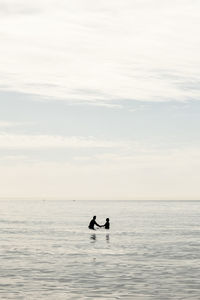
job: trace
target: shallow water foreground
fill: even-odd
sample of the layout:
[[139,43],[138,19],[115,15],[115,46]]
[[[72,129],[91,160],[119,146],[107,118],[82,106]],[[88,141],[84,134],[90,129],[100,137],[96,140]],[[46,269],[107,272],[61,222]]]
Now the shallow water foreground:
[[[65,299],[154,299],[200,299],[200,202],[194,201],[107,201],[0,201],[0,299],[46,299],[50,300]],[[102,228],[91,232],[87,227],[89,222],[93,215],[97,215],[97,221],[101,224],[105,223],[106,216],[110,218],[112,228],[108,231]]]

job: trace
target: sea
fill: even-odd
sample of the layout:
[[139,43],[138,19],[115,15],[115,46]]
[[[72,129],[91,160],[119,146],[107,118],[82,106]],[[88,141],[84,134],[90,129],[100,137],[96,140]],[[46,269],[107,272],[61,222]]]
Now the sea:
[[[91,201],[1,200],[0,205],[0,299],[29,299],[65,300],[98,299],[141,299],[165,299],[189,299],[200,299],[200,201]],[[104,224],[106,217],[110,218],[110,231],[100,227],[93,231],[88,229],[88,224],[94,215],[98,216],[96,220],[99,224]]]

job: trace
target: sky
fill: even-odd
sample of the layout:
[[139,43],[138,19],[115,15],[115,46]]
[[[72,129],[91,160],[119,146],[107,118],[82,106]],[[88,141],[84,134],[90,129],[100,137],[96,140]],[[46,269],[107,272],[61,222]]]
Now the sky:
[[0,199],[15,198],[37,199],[96,200],[195,200],[200,199],[199,181],[200,177],[200,23],[199,15],[200,1],[196,0],[72,0],[0,0]]

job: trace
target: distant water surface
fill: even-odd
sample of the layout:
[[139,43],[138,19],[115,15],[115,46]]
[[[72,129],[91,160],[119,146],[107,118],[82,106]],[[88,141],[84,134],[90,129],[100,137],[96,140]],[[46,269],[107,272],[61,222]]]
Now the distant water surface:
[[[200,201],[195,201],[0,201],[0,299],[38,299],[58,300],[63,299],[124,299],[174,299],[200,299]],[[93,215],[97,215],[97,221],[101,224],[105,223],[106,216],[110,218],[112,228],[108,231],[102,228],[91,232],[87,227],[89,222]]]

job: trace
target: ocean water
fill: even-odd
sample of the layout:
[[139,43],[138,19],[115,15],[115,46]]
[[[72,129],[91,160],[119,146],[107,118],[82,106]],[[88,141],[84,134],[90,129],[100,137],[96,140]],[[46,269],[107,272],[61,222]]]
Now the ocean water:
[[[0,299],[56,299],[124,299],[191,299],[200,299],[200,202],[196,201],[0,201]],[[102,225],[105,221],[106,217],[110,217],[111,227],[109,231],[102,228],[92,231],[87,228],[89,222],[93,215],[97,215],[97,221]]]

